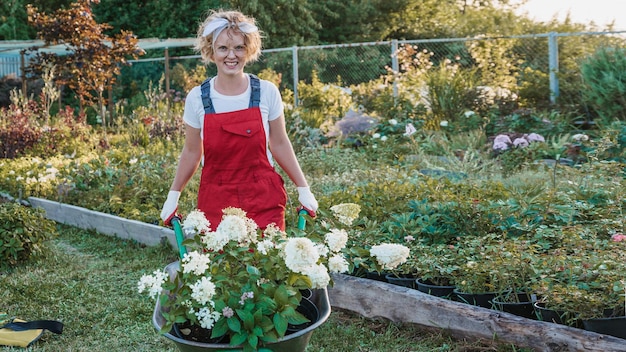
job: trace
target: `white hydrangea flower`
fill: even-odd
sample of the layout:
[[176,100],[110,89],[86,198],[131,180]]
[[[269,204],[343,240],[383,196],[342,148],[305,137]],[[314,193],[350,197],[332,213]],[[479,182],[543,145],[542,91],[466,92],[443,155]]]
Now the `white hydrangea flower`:
[[399,244],[382,244],[373,246],[370,250],[370,255],[376,258],[379,265],[381,265],[383,269],[388,270],[392,270],[406,261],[410,253],[409,248],[403,245]]
[[399,122],[395,119],[390,119],[389,122],[389,124],[393,126],[393,125],[397,125],[398,123]]
[[191,290],[192,290],[191,297],[193,299],[202,305],[205,305],[210,302],[211,305],[213,305],[212,299],[216,292],[214,283],[210,279],[209,277],[203,276],[196,282],[190,286]]
[[325,235],[325,241],[329,249],[333,252],[338,252],[345,248],[348,241],[348,234],[346,230],[342,229],[337,229],[335,228]]
[[297,238],[290,238],[285,245],[284,250],[285,263],[288,268],[294,272],[303,273],[308,268],[316,264],[319,260],[320,256],[314,244],[310,239],[302,237]]
[[223,236],[227,236],[230,240],[238,242],[242,246],[249,244],[251,241],[248,234],[248,226],[245,219],[238,216],[232,215],[225,215],[222,219],[221,223],[218,226],[216,232],[221,232]]
[[154,299],[162,292],[162,286],[165,281],[168,277],[168,275],[165,271],[155,270],[152,275],[143,275],[140,279],[138,283],[138,292],[142,294],[145,290],[149,292],[149,296]]
[[203,307],[197,312],[195,314],[202,328],[211,329],[221,316],[220,312],[216,311],[212,311],[207,307]]
[[189,213],[186,217],[182,224],[182,228],[186,236],[194,236],[198,234],[210,231],[210,222],[205,216],[204,212],[198,210],[194,210]]
[[186,253],[182,259],[182,263],[183,273],[192,273],[196,275],[201,275],[209,268],[210,258],[208,255],[196,251]]
[[329,258],[328,265],[329,271],[332,273],[343,273],[348,272],[349,268],[349,264],[347,260],[345,259],[343,255],[339,254],[336,254]]
[[359,215],[361,209],[360,205],[353,203],[343,203],[331,207],[330,209],[339,222],[347,226],[351,226],[353,222]]
[[219,251],[223,249],[226,244],[231,240],[226,233],[219,231],[214,232],[208,232],[201,236],[201,241],[205,246],[207,250]]
[[326,267],[322,264],[315,264],[307,267],[303,274],[309,277],[312,283],[311,289],[319,289],[327,287],[330,282],[330,276]]
[[270,240],[268,239],[266,239],[257,243],[257,251],[264,255],[267,255],[269,250],[275,247],[274,243]]

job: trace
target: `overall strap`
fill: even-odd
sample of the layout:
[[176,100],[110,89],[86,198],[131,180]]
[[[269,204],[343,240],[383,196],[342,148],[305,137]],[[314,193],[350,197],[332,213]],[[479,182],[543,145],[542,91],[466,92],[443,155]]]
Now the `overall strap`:
[[259,107],[260,103],[260,80],[256,75],[250,74],[251,93],[249,107]]
[[[211,78],[207,78],[201,85],[201,96],[204,108],[204,114],[214,114],[215,110],[212,101],[210,97],[210,82]],[[250,98],[249,107],[259,107],[260,103],[260,79],[256,75],[250,74],[249,77],[250,77],[251,93]]]
[[204,108],[204,113],[207,114],[214,114],[215,110],[210,97],[210,82],[211,78],[207,78],[201,85],[201,96]]

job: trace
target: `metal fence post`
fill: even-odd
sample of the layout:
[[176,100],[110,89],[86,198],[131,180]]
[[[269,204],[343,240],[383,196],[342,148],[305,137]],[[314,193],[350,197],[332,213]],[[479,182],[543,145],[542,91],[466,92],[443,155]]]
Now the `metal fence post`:
[[292,50],[293,79],[294,103],[294,108],[298,106],[299,102],[298,97],[298,90],[297,88],[299,79],[298,72],[298,47],[293,45]]
[[[398,51],[398,40],[395,39],[391,41],[391,49],[392,69],[394,73],[394,76],[398,76],[397,75],[399,71],[398,55],[397,57]],[[393,94],[394,98],[397,98],[398,94],[398,89],[397,84],[395,79],[394,78],[393,85]]]
[[550,102],[554,104],[559,95],[559,88],[558,73],[559,69],[558,64],[559,60],[558,55],[558,37],[556,32],[550,32],[548,37],[549,53],[549,73],[550,95]]

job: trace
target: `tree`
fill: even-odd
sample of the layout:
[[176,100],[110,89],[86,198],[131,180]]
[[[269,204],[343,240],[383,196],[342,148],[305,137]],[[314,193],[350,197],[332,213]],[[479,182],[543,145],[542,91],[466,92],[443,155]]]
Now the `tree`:
[[105,90],[113,84],[120,71],[120,65],[127,64],[127,56],[135,59],[143,53],[141,49],[137,47],[137,40],[131,31],[123,31],[111,38],[103,33],[110,25],[97,23],[92,16],[91,3],[97,4],[98,0],[79,0],[71,4],[69,8],[56,10],[51,16],[41,12],[33,5],[27,5],[28,21],[37,31],[38,36],[48,45],[65,44],[68,48],[68,54],[62,56],[38,51],[34,61],[29,67],[30,71],[40,74],[45,66],[54,65],[60,70],[57,82],[61,84],[66,84],[78,94],[82,112],[88,103],[98,103],[98,112],[102,119],[102,125],[106,126],[105,112],[106,100],[104,96]]
[[322,26],[314,19],[313,6],[314,1],[304,0],[231,0],[227,2],[231,8],[236,9],[247,15],[255,18],[260,28],[264,31],[265,35],[264,47],[269,48],[276,48],[287,47],[297,45],[309,45],[318,43],[318,32]]

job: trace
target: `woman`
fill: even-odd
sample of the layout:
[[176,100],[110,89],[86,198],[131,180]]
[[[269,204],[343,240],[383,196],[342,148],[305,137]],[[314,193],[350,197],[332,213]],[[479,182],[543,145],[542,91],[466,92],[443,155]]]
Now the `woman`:
[[187,95],[183,117],[186,131],[185,142],[176,173],[161,213],[162,219],[167,226],[177,210],[180,193],[202,162],[202,171],[198,197],[198,208],[204,212],[214,230],[222,218],[222,209],[229,207],[242,208],[262,229],[272,223],[285,230],[285,209],[287,197],[282,177],[273,169],[274,159],[296,185],[301,205],[313,217],[318,205],[297,160],[285,128],[282,99],[277,87],[272,83],[244,73],[245,65],[258,59],[261,52],[261,35],[253,19],[235,11],[218,11],[212,13],[199,28],[196,48],[205,63],[213,62],[217,68],[217,75],[191,90]]

